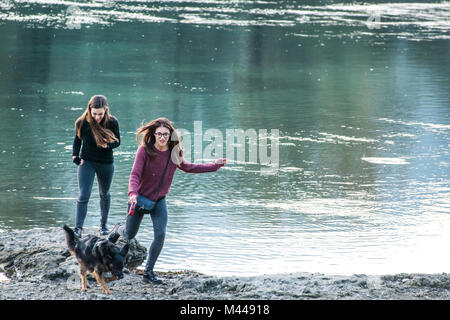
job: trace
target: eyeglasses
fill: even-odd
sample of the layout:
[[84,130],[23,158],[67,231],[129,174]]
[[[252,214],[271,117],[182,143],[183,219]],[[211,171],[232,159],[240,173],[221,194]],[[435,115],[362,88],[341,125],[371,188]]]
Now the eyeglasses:
[[164,137],[166,140],[170,135],[170,133],[164,133],[164,134],[160,132],[156,132],[158,133],[155,133],[155,137],[156,136],[159,138]]

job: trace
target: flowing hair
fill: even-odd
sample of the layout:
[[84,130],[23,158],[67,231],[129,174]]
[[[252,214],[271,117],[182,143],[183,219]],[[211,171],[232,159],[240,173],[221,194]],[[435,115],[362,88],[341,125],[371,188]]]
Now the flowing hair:
[[[106,97],[102,95],[93,95],[89,101],[86,109],[82,115],[75,121],[75,127],[77,134],[78,138],[81,139],[81,130],[83,126],[86,121],[88,122],[94,137],[96,144],[100,147],[106,143],[118,142],[119,141],[112,131],[109,129],[109,125],[111,117],[109,110],[108,103]],[[104,107],[105,113],[103,118],[98,124],[93,117],[91,113],[92,109],[99,109]]]
[[[168,142],[169,149],[172,155],[172,159],[179,163],[181,157],[183,157],[183,150],[181,149],[181,145],[178,133],[177,132],[171,123],[167,118],[159,118],[142,125],[137,131],[136,138],[138,145],[145,147],[146,151],[149,156],[151,160],[155,160],[158,155],[153,148],[156,140],[154,135],[157,128],[163,126],[170,130],[170,138]],[[142,141],[139,139],[142,135]]]

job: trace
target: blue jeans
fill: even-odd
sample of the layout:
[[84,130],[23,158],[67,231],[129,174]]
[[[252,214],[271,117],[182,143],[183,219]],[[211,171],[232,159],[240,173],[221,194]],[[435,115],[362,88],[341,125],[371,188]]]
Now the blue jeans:
[[[168,219],[166,199],[164,198],[158,201],[157,201],[154,207],[150,212],[151,219],[153,224],[154,238],[148,251],[148,255],[146,265],[144,271],[145,274],[149,274],[153,269],[157,259],[163,247],[166,233],[166,228]],[[117,230],[119,234],[129,240],[133,239],[136,235],[139,229],[142,220],[145,214],[142,210],[136,209],[135,213],[131,216],[127,215],[125,226],[120,226],[118,230]]]
[[103,163],[84,160],[83,164],[78,166],[78,173],[79,196],[77,201],[76,216],[76,227],[82,228],[87,214],[87,210],[95,175],[97,175],[97,180],[99,188],[101,217],[100,218],[100,225],[106,225],[110,207],[111,197],[109,192],[114,172],[114,164]]

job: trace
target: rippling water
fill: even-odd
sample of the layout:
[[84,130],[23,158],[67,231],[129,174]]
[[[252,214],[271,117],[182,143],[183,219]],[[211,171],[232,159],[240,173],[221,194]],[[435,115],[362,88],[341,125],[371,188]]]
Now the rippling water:
[[[401,39],[423,40],[440,39],[449,39],[448,31],[449,27],[450,7],[448,1],[431,3],[371,3],[367,4],[341,3],[333,3],[333,1],[288,1],[284,2],[274,1],[228,1],[202,0],[196,1],[174,0],[157,1],[149,0],[122,1],[110,0],[84,1],[43,0],[5,0],[0,4],[2,20],[23,22],[32,27],[47,27],[77,29],[94,25],[111,26],[117,22],[140,23],[162,23],[187,24],[228,29],[234,26],[244,27],[265,26],[283,27],[287,29],[301,25],[303,32],[293,35],[303,37],[316,37],[318,29],[328,29],[326,36],[335,37],[366,35],[394,35]],[[370,30],[354,30],[365,25]],[[342,32],[342,28],[346,28],[348,32]],[[314,5],[304,5],[309,3]]]
[[[232,161],[217,173],[194,175],[177,172],[168,200],[169,214],[168,234],[156,270],[192,269],[209,274],[249,275],[300,271],[334,273],[449,272],[450,220],[449,148],[450,138],[449,2],[423,3],[380,3],[360,4],[323,2],[231,1],[111,1],[10,0],[0,2],[0,108],[0,174],[0,230],[74,224],[77,193],[76,169],[70,160],[75,119],[82,113],[91,95],[101,93],[108,97],[112,112],[119,120],[123,144],[116,150],[110,224],[124,221],[129,173],[133,164],[136,145],[134,132],[141,122],[165,115],[179,127],[194,132],[194,121],[202,121],[203,131],[214,128],[224,134],[230,128],[279,130],[279,171],[262,176],[260,163]],[[95,184],[85,225],[96,226],[99,222],[99,203]],[[145,219],[137,238],[147,245],[152,241],[151,220]]]

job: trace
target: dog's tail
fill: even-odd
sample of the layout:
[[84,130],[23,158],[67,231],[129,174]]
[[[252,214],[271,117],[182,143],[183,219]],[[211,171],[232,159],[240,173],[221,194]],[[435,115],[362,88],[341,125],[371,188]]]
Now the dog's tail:
[[74,255],[76,242],[76,238],[73,230],[66,225],[64,225],[63,228],[65,232],[67,246],[68,246],[70,253]]

